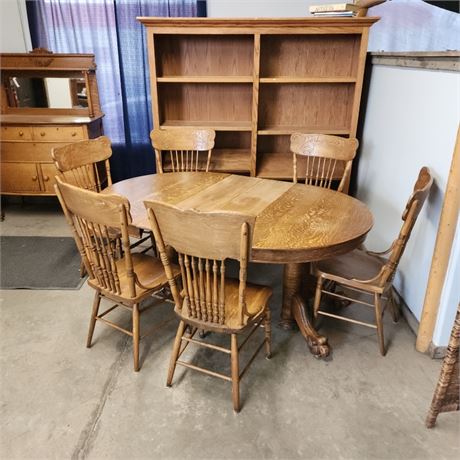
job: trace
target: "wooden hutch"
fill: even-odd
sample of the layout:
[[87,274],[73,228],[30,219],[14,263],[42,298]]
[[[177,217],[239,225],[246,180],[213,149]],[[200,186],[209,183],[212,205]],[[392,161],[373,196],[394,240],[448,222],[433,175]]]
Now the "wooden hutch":
[[[137,19],[146,27],[149,57],[154,127],[208,127],[216,130],[216,143],[210,170],[241,173],[264,178],[292,179],[292,156],[289,149],[290,135],[294,132],[333,134],[348,137],[356,137],[369,27],[379,19],[374,17],[342,18],[252,19],[174,18],[141,17]],[[169,170],[166,162],[163,169]]]
[[43,49],[38,49],[28,53],[20,54],[6,53],[0,54],[1,78],[1,195],[54,195],[54,178],[57,173],[51,155],[51,148],[78,141],[97,137],[102,134],[102,117],[95,73],[96,67],[93,54],[55,54]]

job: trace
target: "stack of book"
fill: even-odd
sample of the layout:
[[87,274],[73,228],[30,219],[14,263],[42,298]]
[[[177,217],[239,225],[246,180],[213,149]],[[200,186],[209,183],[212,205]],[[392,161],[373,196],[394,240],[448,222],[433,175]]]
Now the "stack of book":
[[332,16],[351,17],[355,16],[360,8],[360,6],[355,3],[337,3],[339,4],[334,4],[312,5],[309,9],[310,13],[316,17],[325,17]]

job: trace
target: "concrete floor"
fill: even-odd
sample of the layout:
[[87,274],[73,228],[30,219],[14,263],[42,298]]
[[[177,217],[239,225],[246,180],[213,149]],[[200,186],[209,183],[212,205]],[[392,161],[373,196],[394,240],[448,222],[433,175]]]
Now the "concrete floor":
[[[141,372],[132,372],[132,348],[128,337],[98,323],[93,348],[85,349],[85,341],[93,293],[86,285],[77,291],[47,291],[5,290],[1,292],[1,458],[91,458],[222,458],[255,459],[262,458],[301,459],[441,459],[460,458],[460,418],[458,413],[440,414],[436,428],[427,431],[424,422],[442,363],[414,351],[415,338],[403,319],[396,325],[386,318],[386,332],[390,345],[386,358],[379,356],[376,338],[372,330],[326,320],[322,328],[334,350],[332,360],[319,362],[310,355],[300,334],[273,328],[273,357],[269,362],[260,354],[242,381],[242,410],[239,415],[232,412],[230,384],[180,367],[177,371],[172,389],[165,387],[167,367],[176,325],[175,321],[141,343]],[[68,230],[54,200],[36,201],[29,198],[25,206],[13,203],[8,206],[6,219],[0,226],[3,235],[69,235]],[[274,324],[279,318],[281,267],[257,265],[251,268],[251,278],[273,285],[275,292],[272,302]],[[145,328],[171,315],[171,305],[158,303],[141,318]],[[228,371],[227,357],[206,350],[194,355],[197,361],[215,364],[215,370]],[[128,326],[130,317],[121,311],[119,316]]]

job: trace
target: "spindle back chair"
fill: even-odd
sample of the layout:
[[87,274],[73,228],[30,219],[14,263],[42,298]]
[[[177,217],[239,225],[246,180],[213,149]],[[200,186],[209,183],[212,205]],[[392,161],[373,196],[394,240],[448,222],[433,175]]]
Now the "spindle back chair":
[[[157,259],[144,254],[131,254],[128,227],[131,221],[129,200],[119,195],[102,194],[80,188],[64,182],[57,176],[56,181],[56,192],[71,230],[89,277],[88,284],[96,290],[86,346],[90,348],[96,320],[100,321],[131,336],[133,340],[134,370],[139,371],[139,341],[140,337],[139,324],[140,302],[165,286],[167,282],[161,262]],[[132,331],[126,330],[103,317],[118,306],[128,308],[132,313]],[[117,303],[103,313],[98,314],[101,296]],[[171,266],[172,277],[179,275],[178,267]],[[112,235],[114,231],[122,236],[114,239]]]
[[[313,309],[315,319],[319,315],[331,317],[377,329],[380,351],[382,355],[386,354],[383,326],[383,314],[386,307],[382,308],[382,299],[392,302],[393,320],[397,321],[398,317],[396,302],[392,284],[398,266],[418,216],[428,195],[432,185],[433,179],[428,168],[423,167],[420,171],[412,193],[408,200],[402,215],[402,224],[401,229],[397,237],[386,251],[380,252],[366,251],[358,249],[348,254],[317,263],[315,269],[317,284]],[[320,309],[322,294],[342,299],[360,304],[364,304],[375,308],[375,323],[368,323]],[[366,302],[359,298],[353,297],[352,294],[344,295],[334,291],[338,285],[355,293],[366,294],[373,296],[374,303]],[[330,285],[333,289],[327,288],[326,284]],[[328,281],[333,283],[324,283]]]
[[[61,180],[84,189],[96,192],[100,192],[107,186],[112,185],[109,159],[112,154],[111,143],[108,137],[102,135],[101,137],[74,143],[52,149],[52,155]],[[131,244],[131,248],[135,248],[149,239],[152,243],[148,248],[144,249],[144,253],[149,249],[155,250],[153,242],[153,237],[151,234],[144,236],[144,230],[132,227],[129,227],[129,234],[138,240]],[[118,237],[112,232],[113,238]],[[84,275],[84,270],[81,270],[82,276]]]
[[[148,200],[146,204],[151,225],[170,286],[175,305],[175,311],[181,319],[174,346],[166,385],[171,386],[176,364],[191,368],[232,382],[233,405],[236,412],[240,410],[239,382],[247,368],[260,350],[265,344],[267,357],[270,357],[270,312],[267,304],[271,294],[271,288],[247,283],[247,267],[250,254],[252,230],[254,226],[254,217],[232,212],[201,212],[193,210],[182,210],[171,205]],[[182,342],[193,343],[220,351],[231,355],[231,377],[202,368],[180,360]],[[249,329],[251,336],[263,324],[265,328],[265,337],[245,369],[240,374],[237,335]],[[199,341],[193,338],[198,329],[231,335],[231,348],[229,349]],[[169,245],[177,251],[182,280],[182,293],[177,287],[169,267],[169,258],[165,245]],[[236,259],[239,263],[239,275],[238,280],[226,277],[226,259]],[[190,335],[185,335],[185,325],[191,326]]]
[[[164,173],[164,163],[168,163],[168,168],[171,172],[204,171],[208,172],[210,166],[212,150],[214,147],[215,131],[211,129],[173,128],[167,129],[155,129],[151,131],[150,135],[153,147],[155,151],[156,159],[157,173]],[[165,152],[166,158],[162,157]]]
[[342,192],[349,179],[353,160],[355,156],[359,144],[357,139],[353,138],[349,139],[331,135],[295,133],[291,135],[290,148],[293,153],[293,180],[296,184],[298,180],[298,157],[305,158],[305,172],[301,175],[305,180],[306,184],[327,188],[331,188],[334,181],[339,180],[338,191]]
[[99,192],[106,186],[112,185],[109,159],[112,155],[111,142],[105,135],[95,139],[86,140],[58,147],[52,149],[52,155],[56,167],[60,173],[61,180],[87,190],[91,190],[95,192]]

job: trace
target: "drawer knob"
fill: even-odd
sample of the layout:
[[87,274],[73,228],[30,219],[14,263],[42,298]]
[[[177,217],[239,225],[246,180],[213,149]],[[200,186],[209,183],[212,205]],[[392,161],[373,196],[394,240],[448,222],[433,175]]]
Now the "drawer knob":
[[46,182],[50,180],[49,176],[44,176],[44,181]]
[[71,136],[74,137],[78,134],[76,132],[72,132]]
[[44,137],[46,134],[45,132],[40,132],[40,136]]
[[23,131],[19,131],[19,133],[18,133],[21,138],[24,134],[24,132]]
[[37,181],[38,177],[39,176],[34,175],[36,176],[32,176],[32,181]]

